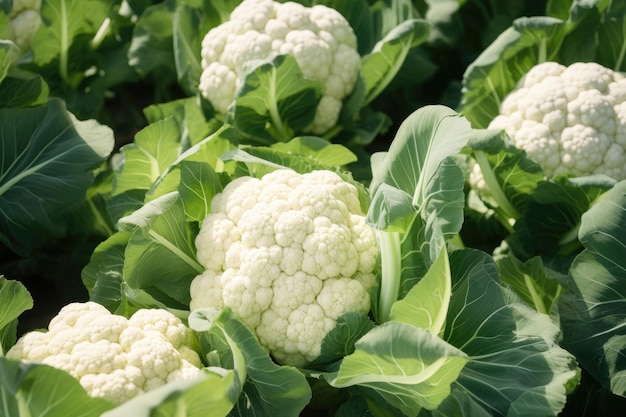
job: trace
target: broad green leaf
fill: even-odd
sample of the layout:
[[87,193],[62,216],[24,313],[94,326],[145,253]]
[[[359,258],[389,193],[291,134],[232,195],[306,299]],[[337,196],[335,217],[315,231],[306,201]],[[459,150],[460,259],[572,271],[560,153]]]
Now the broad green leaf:
[[111,129],[92,120],[78,121],[67,112],[61,100],[51,98],[46,105],[27,109],[0,109],[0,141],[2,148],[0,155],[0,241],[19,254],[28,254],[37,244],[37,239],[43,235],[64,236],[66,228],[66,217],[79,208],[85,199],[85,192],[94,179],[93,169],[108,157],[115,142]]
[[171,192],[151,201],[132,214],[121,219],[118,224],[121,231],[132,232],[125,254],[123,273],[124,280],[131,288],[144,290],[156,299],[174,308],[185,308],[190,301],[189,286],[194,277],[205,270],[196,260],[194,242],[195,232],[185,218],[183,203],[178,192]]
[[234,104],[229,111],[226,120],[256,143],[269,144],[276,142],[285,142],[293,138],[295,132],[300,132],[312,122],[315,116],[317,106],[322,95],[322,85],[316,81],[305,79],[295,59],[290,55],[279,55],[271,61],[260,63],[246,74],[242,84],[237,93]]
[[222,417],[227,416],[237,400],[237,395],[241,389],[234,372],[217,368],[219,369],[205,369],[200,376],[190,380],[182,380],[168,383],[146,393],[142,394],[103,414],[102,417],[167,417],[174,416],[197,417]]
[[222,155],[223,161],[235,161],[244,163],[246,167],[246,174],[260,178],[265,174],[273,171],[277,169],[292,169],[297,172],[303,173],[318,169],[333,169],[333,167],[323,164],[314,159],[305,157],[298,155],[280,151],[270,147],[255,146],[231,150]]
[[[422,219],[425,223],[426,242],[432,242],[431,238],[434,233],[440,233],[446,240],[457,234],[461,228],[463,222],[464,194],[464,174],[453,157],[447,157],[441,162],[432,179],[428,184],[424,192],[424,199],[422,205]],[[433,261],[438,255],[439,247],[431,245],[426,253]]]
[[518,80],[533,66],[541,62],[552,60],[556,55],[565,35],[565,22],[559,19],[543,16],[522,17],[515,20],[510,28],[506,30],[490,45],[467,67],[463,76],[463,97],[461,105],[462,111],[475,128],[486,128],[489,123],[499,112],[500,103],[506,95],[513,90]]
[[465,354],[428,331],[405,323],[390,321],[376,327],[360,339],[355,345],[356,349],[354,353],[345,357],[335,378],[330,381],[331,385],[340,388],[355,386],[371,390],[407,416],[412,416],[423,407],[430,410],[434,409],[450,394],[450,386],[457,378],[468,359]]
[[390,320],[410,324],[416,327],[426,329],[434,335],[440,336],[444,330],[451,294],[451,277],[447,251],[444,247],[425,275],[413,287],[404,298],[394,303],[391,309]]
[[[186,98],[170,101],[165,103],[153,104],[144,109],[144,113],[150,124],[173,115],[176,120],[182,133],[181,141],[185,146],[189,146],[197,144],[213,134],[223,127],[223,122],[215,118],[209,118],[198,103],[198,97],[188,97]],[[233,143],[238,143],[233,139]]]
[[149,125],[151,124],[169,117],[174,117],[180,123],[184,122],[187,104],[191,102],[195,108],[196,97],[188,97],[186,98],[177,99],[162,103],[153,103],[146,107],[142,111]]
[[559,327],[546,315],[539,313],[527,305],[510,289],[502,284],[493,259],[485,253],[474,249],[466,249],[450,253],[450,262],[452,277],[452,295],[443,339],[468,355],[468,361],[453,386],[453,392],[460,391],[448,400],[458,402],[461,397],[468,408],[481,408],[487,413],[494,416],[521,415],[533,416],[542,415],[557,415],[562,409],[566,401],[569,386],[577,377],[577,362],[571,354],[558,345]]
[[467,143],[471,132],[469,124],[461,115],[444,106],[426,106],[414,112],[401,125],[387,152],[374,154],[372,158],[373,178],[369,189],[373,196],[365,221],[379,230],[381,267],[381,283],[379,296],[375,299],[377,320],[384,321],[388,319],[391,306],[400,296],[399,289],[407,283],[411,284],[419,279],[437,257],[445,240],[458,233],[463,221],[464,193],[464,175],[451,157],[459,153]]
[[194,94],[197,90],[202,71],[201,62],[201,43],[204,36],[209,30],[203,22],[203,15],[201,10],[190,5],[183,3],[177,6],[173,16],[173,48],[178,80],[185,91],[189,94]]
[[358,339],[372,329],[375,325],[366,314],[353,312],[343,313],[337,320],[335,327],[326,335],[322,343],[320,355],[313,361],[306,365],[307,369],[322,369],[326,371],[337,368],[342,358],[354,352],[354,344]]
[[155,182],[177,158],[181,152],[181,130],[175,118],[166,118],[149,125],[136,134],[133,143],[123,146],[120,150],[123,156],[123,162],[113,178],[113,196],[117,195],[130,190],[149,190]]
[[19,315],[33,307],[33,301],[27,289],[20,282],[6,279],[0,274],[0,356],[7,352],[10,347],[15,343],[16,337],[16,326]]
[[289,417],[298,417],[311,398],[311,391],[304,375],[295,368],[288,366],[280,366],[273,362],[256,338],[246,326],[236,318],[229,308],[220,311],[215,309],[201,309],[193,311],[189,317],[189,326],[198,333],[201,345],[204,353],[215,352],[221,361],[220,366],[232,367],[244,384],[242,393],[230,416]]
[[370,409],[366,400],[363,396],[351,396],[348,400],[341,405],[337,410],[335,417],[369,417],[374,416]]
[[173,41],[173,14],[176,6],[176,2],[172,0],[168,0],[163,2],[151,5],[142,12],[134,26],[133,35],[128,54],[129,64],[141,74],[145,75],[161,67],[175,74],[175,59]]
[[493,414],[481,407],[481,404],[477,403],[470,393],[460,390],[453,390],[450,395],[437,409],[432,411],[432,416],[437,417],[449,417],[453,416],[460,417],[493,417]]
[[343,166],[357,161],[357,156],[349,149],[342,145],[338,144],[333,144],[319,137],[313,136],[301,136],[293,139],[285,143],[276,143],[271,145],[271,148],[284,152],[314,159],[323,164],[334,166]]
[[[392,251],[402,256],[397,268],[398,281],[397,286],[398,298],[404,297],[419,280],[425,275],[432,264],[438,257],[447,240],[459,232],[464,220],[464,178],[459,168],[452,159],[447,159],[442,162],[435,176],[426,193],[429,197],[423,213],[430,213],[426,219],[415,215],[405,218],[404,233],[398,236],[399,244],[399,249]],[[393,204],[398,216],[402,212],[389,195],[385,195],[386,203]],[[385,258],[382,251],[387,249],[385,244],[381,244],[381,260]],[[393,233],[391,228],[388,232],[379,232],[379,237],[387,233]],[[381,293],[381,299],[385,298]],[[383,189],[382,185],[379,190]]]
[[597,49],[596,62],[615,71],[622,72],[626,71],[626,17],[625,19],[626,6],[623,2],[615,1],[610,3],[609,9],[604,13],[601,23],[598,28],[598,43],[602,46]]
[[[143,206],[145,199],[145,190],[131,190],[114,196],[109,194],[105,202],[107,211],[113,223],[117,223],[119,219],[133,212]],[[115,154],[112,159],[113,161],[115,158]]]
[[430,26],[425,20],[419,19],[409,19],[404,21],[386,34],[385,37],[378,42],[370,53],[362,58],[362,72],[366,87],[364,105],[368,104],[381,94],[398,73],[411,49],[427,40],[429,33]]
[[[80,82],[84,77],[84,72],[73,68],[77,65],[72,59],[77,58],[81,60],[80,56],[71,55],[71,51],[77,49],[76,40],[82,36],[81,43],[85,43],[86,36],[94,36],[107,15],[101,12],[105,3],[101,0],[43,0],[40,9],[42,24],[38,30],[34,33],[31,45],[33,51],[35,64],[42,67],[54,61],[58,66],[58,74],[65,83],[73,88],[77,87]],[[84,53],[87,48],[83,48]]]
[[550,315],[556,305],[563,290],[562,286],[554,277],[550,276],[548,271],[544,266],[541,257],[534,257],[525,262],[523,262],[511,255],[507,255],[496,259],[497,266],[502,278],[503,282],[511,286],[522,299],[541,313]]
[[179,187],[179,192],[183,202],[186,216],[190,219],[201,222],[210,211],[210,203],[214,195],[222,191],[221,178],[209,164],[196,161],[182,161],[180,165],[181,175],[181,179]]
[[101,243],[96,247],[92,254],[89,262],[82,271],[81,275],[82,281],[89,293],[90,300],[103,305],[113,311],[122,299],[122,291],[121,287],[123,280],[124,254],[131,234],[128,232],[117,232]]
[[99,417],[104,412],[114,407],[114,405],[102,399],[89,397],[77,380],[65,372],[42,364],[28,364],[8,359],[0,355],[0,417],[19,417],[42,416],[49,417]]
[[539,165],[527,157],[524,151],[515,147],[510,140],[502,131],[485,129],[474,129],[468,145],[472,148],[472,156],[478,165],[484,182],[484,189],[473,184],[477,193],[487,205],[496,210],[501,220],[506,227],[510,228],[510,220],[517,220],[525,210],[539,182],[545,178]]
[[623,360],[626,349],[625,331],[626,315],[626,182],[622,181],[604,195],[603,199],[598,202],[583,215],[579,234],[579,238],[585,250],[575,258],[570,269],[568,285],[573,291],[563,295],[559,306],[564,346],[574,353],[581,364],[588,371],[607,389],[620,396],[626,396],[626,367]]
[[376,207],[376,211],[370,211],[368,215],[368,220],[371,226],[379,230],[385,230],[389,232],[405,232],[409,227],[416,210],[412,203],[413,201],[413,196],[405,191],[385,183],[381,183],[373,197],[372,206]]
[[[8,73],[11,66],[11,61],[7,54],[7,50],[4,49],[2,43],[0,43],[0,84],[4,80]],[[2,15],[0,15],[0,19],[6,18]],[[2,20],[0,20],[0,24],[3,24]]]
[[228,20],[233,9],[242,2],[239,0],[213,0],[210,2],[203,2],[204,19],[207,19],[207,26],[212,28]]
[[370,188],[373,194],[381,183],[386,183],[408,193],[413,196],[413,206],[418,208],[428,199],[425,191],[429,185],[435,178],[435,174],[443,160],[447,157],[458,153],[467,143],[471,131],[468,123],[463,116],[444,106],[433,105],[424,107],[419,109],[406,118],[399,128],[388,151],[377,159],[377,166],[372,168],[374,177]]
[[513,232],[506,240],[512,251],[521,259],[527,259],[536,255],[547,257],[564,257],[579,252],[581,248],[578,238],[578,229],[580,225],[581,217],[595,202],[602,198],[602,194],[615,185],[615,180],[605,176],[594,176],[574,178],[557,178],[539,183],[526,207],[523,217],[516,222]]
[[12,73],[0,81],[0,108],[11,107],[17,108],[22,107],[29,107],[43,105],[48,98],[49,89],[47,84],[41,76],[37,74],[27,73]]
[[224,164],[220,157],[234,147],[232,138],[235,131],[229,125],[224,125],[208,136],[183,152],[167,166],[155,181],[145,198],[149,201],[174,191],[178,191],[183,199],[188,220],[202,220],[209,209],[212,197],[223,188],[221,171],[224,171]]

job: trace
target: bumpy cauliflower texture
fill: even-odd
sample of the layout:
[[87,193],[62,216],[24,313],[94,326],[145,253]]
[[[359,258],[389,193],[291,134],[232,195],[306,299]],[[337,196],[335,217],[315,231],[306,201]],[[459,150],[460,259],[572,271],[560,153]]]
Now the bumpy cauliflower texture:
[[503,129],[511,138],[517,147],[525,150],[530,157],[541,165],[547,178],[563,173],[578,176],[605,174],[617,180],[626,179],[626,79],[622,74],[603,67],[596,63],[575,63],[567,67],[554,62],[546,62],[533,67],[519,82],[515,90],[508,95],[501,104],[500,113],[488,126],[493,129]]
[[302,175],[290,170],[277,170],[260,178],[242,177],[233,181],[212,200],[210,213],[205,219],[196,240],[197,259],[207,269],[191,283],[191,309],[206,307],[229,307],[255,334],[279,363],[301,366],[319,356],[322,341],[328,332],[333,329],[339,316],[350,311],[367,313],[370,307],[369,289],[374,285],[377,248],[374,232],[365,224],[356,188],[331,171],[316,171]]
[[7,354],[7,358],[43,363],[65,371],[74,376],[91,396],[103,398],[116,404],[120,404],[141,393],[175,380],[192,379],[200,373],[201,362],[199,356],[191,347],[192,333],[177,317],[164,310],[154,309],[139,310],[128,319],[111,313],[101,305],[93,302],[67,304],[50,322],[48,332],[31,332],[23,335]]
[[294,57],[306,78],[318,81],[324,86],[324,93],[313,121],[308,130],[316,134],[323,133],[336,124],[342,105],[342,100],[354,89],[360,69],[360,56],[357,51],[357,42],[355,34],[346,19],[334,9],[321,5],[316,5],[310,8],[293,2],[280,3],[272,0],[244,0],[231,14],[230,19],[207,33],[202,43],[202,71],[199,89],[219,113],[225,113],[235,97],[250,63],[259,60],[269,60],[279,55],[290,55]]

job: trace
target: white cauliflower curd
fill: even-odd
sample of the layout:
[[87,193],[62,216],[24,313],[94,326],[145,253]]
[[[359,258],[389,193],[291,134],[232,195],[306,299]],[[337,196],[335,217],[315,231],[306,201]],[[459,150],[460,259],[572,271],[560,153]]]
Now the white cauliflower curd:
[[93,302],[67,304],[50,322],[47,332],[30,332],[21,337],[7,353],[7,358],[32,362],[39,362],[65,371],[77,379],[90,396],[102,398],[116,404],[120,404],[137,395],[172,381],[193,378],[199,375],[202,366],[199,356],[191,347],[192,333],[179,319],[166,310],[152,309],[137,310],[129,319],[111,314],[105,307]]
[[374,231],[365,223],[356,188],[333,172],[322,170],[304,174],[281,168],[260,178],[242,177],[231,182],[211,201],[211,211],[204,220],[196,240],[198,260],[207,270],[194,279],[190,289],[192,310],[206,307],[231,308],[237,317],[255,332],[260,342],[279,363],[301,366],[319,356],[322,342],[327,333],[334,328],[338,317],[347,312],[368,312],[370,307],[369,289],[374,285],[377,248]]
[[225,113],[235,97],[250,63],[260,60],[270,60],[279,55],[290,55],[294,57],[305,77],[320,82],[324,88],[323,96],[317,108],[315,118],[307,130],[320,135],[336,124],[342,105],[342,100],[354,89],[360,70],[360,56],[357,50],[357,38],[347,20],[336,10],[320,4],[309,8],[294,2],[281,3],[271,0],[244,0],[232,13],[229,20],[209,31],[202,41],[202,72],[199,87],[201,92],[218,112]]
[[626,78],[622,74],[592,62],[579,62],[566,66],[553,62],[545,62],[534,67],[519,81],[516,88],[501,103],[499,115],[493,119],[488,128],[504,130],[518,148],[525,150],[530,158],[539,163],[548,178],[563,174],[579,176],[603,174],[618,180],[626,180]]

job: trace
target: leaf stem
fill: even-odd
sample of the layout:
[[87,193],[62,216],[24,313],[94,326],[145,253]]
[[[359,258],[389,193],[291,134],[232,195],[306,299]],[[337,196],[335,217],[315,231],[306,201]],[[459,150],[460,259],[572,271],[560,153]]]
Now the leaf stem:
[[285,127],[282,120],[278,109],[276,92],[277,86],[276,82],[277,76],[277,71],[276,67],[272,67],[272,74],[270,77],[270,93],[268,109],[270,114],[271,120],[272,125],[278,135],[277,139],[281,142],[285,142],[292,138],[290,134]]
[[[372,102],[375,98],[379,96],[390,83],[397,74],[402,66],[412,46],[413,40],[415,36],[413,34],[408,41],[404,42],[400,53],[394,58],[393,62],[385,72],[385,76],[371,89],[365,94],[367,94],[361,108],[363,108]],[[384,58],[389,62],[388,56]]]
[[112,235],[116,232],[111,227],[94,203],[93,199],[88,199],[87,202],[89,208],[94,218],[94,223],[100,225],[101,229],[105,231],[108,237]]
[[578,238],[579,231],[581,224],[579,221],[577,224],[568,231],[562,235],[558,242],[559,246],[565,246],[577,240]]
[[65,0],[60,0],[61,26],[60,40],[59,63],[59,70],[61,77],[66,83],[70,84],[68,66],[69,35],[68,30],[68,25],[69,25],[67,13],[67,6]]
[[223,334],[230,348],[232,354],[233,360],[233,369],[236,371],[242,385],[246,382],[247,378],[247,370],[245,358],[241,350],[238,346],[236,342],[230,337],[225,328],[221,323],[219,327]]
[[148,233],[155,241],[162,245],[184,261],[200,274],[204,272],[204,267],[197,262],[192,258],[186,254],[179,248],[177,247],[171,242],[153,230],[150,230]]
[[[521,216],[509,201],[501,187],[490,164],[484,151],[476,150],[474,153],[474,158],[479,166],[486,184],[488,191],[496,202],[500,210],[505,216],[509,218],[508,220],[516,220]],[[510,229],[511,225],[509,221],[501,221],[506,228]]]
[[537,311],[544,314],[549,314],[546,307],[541,297],[537,292],[532,279],[528,274],[524,274],[524,281],[526,286],[533,301],[534,306]]
[[498,108],[498,110],[501,106],[501,99],[493,82],[493,81],[490,76],[487,76],[486,79],[487,84],[492,97],[496,103]]
[[376,231],[379,243],[381,255],[381,283],[378,304],[378,321],[382,323],[389,320],[392,305],[397,301],[399,293],[401,270],[401,247],[400,232]]
[[19,417],[32,417],[32,415],[29,409],[28,404],[25,398],[24,397],[24,393],[20,391],[18,391],[15,395],[16,400],[18,407],[18,413]]
[[547,38],[543,38],[540,43],[539,45],[538,58],[538,64],[540,64],[546,62],[547,58]]
[[103,22],[99,28],[97,32],[92,39],[90,44],[91,44],[92,49],[97,49],[108,34],[110,30],[111,24],[111,20],[108,16]]

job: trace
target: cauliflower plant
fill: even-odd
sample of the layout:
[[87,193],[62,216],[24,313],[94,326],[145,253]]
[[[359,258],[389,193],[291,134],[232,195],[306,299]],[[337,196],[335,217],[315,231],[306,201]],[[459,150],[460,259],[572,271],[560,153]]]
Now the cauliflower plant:
[[539,163],[547,177],[563,174],[579,176],[603,174],[618,180],[626,179],[626,78],[622,74],[592,62],[578,62],[567,67],[554,62],[547,62],[535,66],[519,81],[516,88],[501,102],[500,113],[489,125],[489,129],[503,129],[517,147],[526,151],[529,157]]
[[137,395],[172,381],[193,378],[200,373],[201,360],[191,346],[193,339],[191,331],[176,317],[167,311],[158,309],[140,309],[129,318],[111,314],[105,307],[93,302],[67,304],[50,322],[47,332],[30,332],[21,337],[5,356],[11,359],[38,362],[63,370],[74,376],[91,396],[103,398],[115,404],[120,404]]
[[356,188],[331,171],[320,170],[304,174],[281,168],[260,178],[242,177],[231,182],[211,201],[211,211],[204,220],[196,240],[197,259],[207,269],[191,283],[191,309],[207,307],[229,307],[257,336],[260,342],[279,363],[301,366],[319,356],[323,339],[335,326],[337,318],[347,312],[368,312],[370,307],[369,289],[374,285],[377,247],[374,231],[365,223]]
[[334,9],[321,5],[316,5],[309,8],[294,2],[281,3],[271,0],[244,0],[232,13],[229,20],[209,31],[202,41],[202,72],[199,87],[200,91],[212,104],[218,112],[225,113],[233,100],[251,63],[260,60],[269,60],[279,55],[290,55],[294,57],[305,77],[320,82],[324,87],[324,94],[317,108],[315,118],[307,130],[317,134],[322,134],[336,124],[342,105],[342,100],[354,89],[360,70],[360,56],[357,50],[357,39],[351,27],[344,17]]
[[8,35],[8,40],[13,41],[22,53],[29,49],[31,44],[31,40],[34,34],[41,24],[42,20],[40,14],[41,0],[13,0],[12,8],[8,16],[9,20]]

